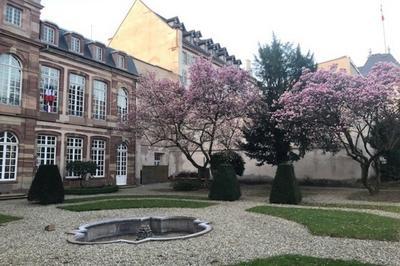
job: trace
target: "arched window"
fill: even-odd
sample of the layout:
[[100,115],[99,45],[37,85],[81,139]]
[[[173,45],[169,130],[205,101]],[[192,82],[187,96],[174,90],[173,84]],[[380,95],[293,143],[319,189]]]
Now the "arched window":
[[20,105],[21,86],[22,74],[22,68],[20,63],[16,57],[10,54],[1,54],[0,57],[0,102],[4,104],[15,105]]
[[120,88],[118,91],[118,97],[117,102],[118,110],[118,114],[121,120],[124,121],[127,119],[128,109],[128,102],[129,104],[128,98],[128,94],[125,88]]
[[17,167],[18,153],[18,140],[16,136],[10,132],[6,131],[0,133],[0,181],[9,181],[16,180]]

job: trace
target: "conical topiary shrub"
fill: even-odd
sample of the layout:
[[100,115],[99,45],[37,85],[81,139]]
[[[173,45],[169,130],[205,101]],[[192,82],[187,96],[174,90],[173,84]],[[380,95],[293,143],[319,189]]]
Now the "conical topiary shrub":
[[294,168],[292,164],[279,164],[276,173],[272,186],[270,196],[270,203],[287,204],[299,204],[302,198],[299,186],[295,177]]
[[62,180],[57,165],[41,165],[37,171],[29,191],[28,196],[28,201],[35,201],[41,204],[51,204],[62,203],[64,200],[64,189]]
[[212,168],[213,180],[210,188],[209,195],[209,199],[216,200],[232,201],[240,199],[241,194],[239,182],[238,182],[234,168],[229,164],[219,164],[216,168]]

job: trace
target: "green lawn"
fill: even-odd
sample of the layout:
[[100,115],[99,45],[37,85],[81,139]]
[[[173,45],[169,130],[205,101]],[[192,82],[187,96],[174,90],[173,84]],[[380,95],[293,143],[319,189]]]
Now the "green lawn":
[[179,199],[200,200],[208,200],[208,198],[206,197],[196,196],[174,195],[113,195],[109,196],[105,196],[87,197],[79,197],[65,200],[64,203],[78,203],[92,201],[104,200],[117,199],[133,199],[153,198],[161,199],[159,198],[174,199]]
[[0,214],[0,225],[4,223],[5,223],[21,219],[22,218],[16,217],[15,217],[7,215]]
[[363,266],[374,265],[372,264],[365,264],[360,262],[354,261],[349,261],[328,259],[318,258],[305,256],[295,255],[285,255],[281,256],[277,256],[264,259],[259,259],[247,262],[243,262],[236,265],[237,266],[291,266],[295,265],[308,266]]
[[344,204],[326,203],[306,203],[305,206],[313,206],[324,207],[343,208],[363,209],[378,210],[385,211],[389,212],[400,213],[400,206],[388,206],[365,204]]
[[260,206],[249,209],[247,211],[258,213],[279,217],[302,224],[308,228],[312,234],[316,235],[348,238],[365,239],[377,240],[398,241],[400,237],[400,220],[371,214],[347,211],[335,210],[312,209],[287,207],[265,206]]
[[73,205],[59,206],[58,208],[76,212],[85,211],[107,210],[118,209],[143,208],[203,208],[215,205],[214,203],[203,202],[197,201],[190,201],[171,199],[116,199],[114,200],[100,201]]

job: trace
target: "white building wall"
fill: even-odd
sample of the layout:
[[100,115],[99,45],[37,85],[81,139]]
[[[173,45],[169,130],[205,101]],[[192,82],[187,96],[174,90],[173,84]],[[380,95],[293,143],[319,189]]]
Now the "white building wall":
[[[340,180],[359,179],[361,174],[359,164],[350,158],[343,152],[334,155],[327,153],[323,154],[321,150],[315,150],[310,152],[309,152],[299,161],[294,163],[296,175],[297,179],[315,179]],[[258,166],[255,164],[258,162],[247,157],[243,152],[239,152],[243,157],[245,161],[245,171],[243,177],[245,179],[254,179],[256,180],[271,179],[275,176],[276,167],[268,165]],[[188,160],[181,154],[182,162],[182,170],[187,171],[197,171]],[[203,155],[200,153],[196,153],[194,157],[197,163],[203,162]]]

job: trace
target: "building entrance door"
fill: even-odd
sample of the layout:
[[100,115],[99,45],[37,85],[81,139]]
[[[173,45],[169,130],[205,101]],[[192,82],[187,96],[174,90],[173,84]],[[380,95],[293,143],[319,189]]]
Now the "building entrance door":
[[116,172],[116,184],[119,186],[127,185],[127,161],[128,149],[126,144],[120,144],[117,149],[117,153]]

